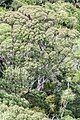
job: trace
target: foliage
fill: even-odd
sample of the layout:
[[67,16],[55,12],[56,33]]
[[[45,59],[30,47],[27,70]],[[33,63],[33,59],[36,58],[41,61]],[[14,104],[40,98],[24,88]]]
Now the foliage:
[[25,108],[29,107],[29,103],[26,99],[22,98],[21,99],[19,95],[11,94],[6,93],[5,91],[1,90],[0,93],[0,103],[2,103],[6,105],[11,106],[16,105],[21,106]]
[[68,115],[66,116],[61,120],[77,120],[73,118],[72,117]]
[[41,108],[43,110],[44,109],[47,115],[49,113],[50,109],[50,107],[46,100],[46,93],[41,92],[34,90],[32,90],[32,91],[24,94],[23,92],[21,95],[21,97],[26,98],[29,102],[31,106],[32,107],[36,107],[34,106]]
[[[4,89],[8,93],[0,92],[0,100],[2,105],[4,106],[5,114],[4,115],[2,110],[0,114],[1,120],[13,119],[18,120],[26,119],[43,120],[48,120],[44,114],[44,113],[55,120],[55,119],[64,120],[75,120],[80,118],[80,101],[79,103],[80,95],[80,10],[70,3],[74,1],[64,2],[63,0],[55,1],[49,1],[43,0],[45,1],[29,0],[17,0],[12,2],[11,6],[8,10],[1,8],[0,15],[0,56],[3,56],[6,60],[5,67],[7,68],[3,72],[3,78],[0,78],[0,89]],[[17,116],[16,114],[16,110],[19,110]],[[8,105],[6,107],[2,103]],[[23,106],[24,108],[18,107]],[[31,113],[29,112],[32,108]],[[31,107],[26,109],[26,107]],[[20,98],[23,97],[24,99]]]
[[39,112],[35,112],[31,110],[27,109],[25,109],[22,107],[20,107],[16,105],[9,107],[3,104],[0,104],[0,119],[2,120],[6,119],[4,120],[15,120],[13,119],[18,120],[26,120],[24,119],[29,120],[34,120],[32,119],[37,120],[49,120],[49,118],[46,118],[48,117],[44,114]]

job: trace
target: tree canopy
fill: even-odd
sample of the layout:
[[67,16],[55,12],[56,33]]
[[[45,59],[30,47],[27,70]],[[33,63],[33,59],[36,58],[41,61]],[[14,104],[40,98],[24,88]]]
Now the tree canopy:
[[[11,119],[19,120],[23,120],[27,119],[32,120],[48,120],[53,118],[53,120],[80,120],[80,101],[79,103],[80,95],[80,9],[73,5],[74,2],[79,4],[80,1],[73,1],[75,0],[70,1],[56,0],[58,1],[52,0],[15,0],[11,1],[5,0],[4,2],[0,1],[1,5],[0,10],[0,56],[2,64],[0,60],[0,90],[4,90],[0,94],[0,107],[2,108],[0,112],[0,118],[3,120],[13,120]],[[26,110],[28,112],[25,114]]]

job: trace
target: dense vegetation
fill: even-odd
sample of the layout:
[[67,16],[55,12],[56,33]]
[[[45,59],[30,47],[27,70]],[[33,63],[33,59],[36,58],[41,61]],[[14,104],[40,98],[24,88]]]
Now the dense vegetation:
[[0,0],[0,119],[3,120],[60,120],[80,120],[80,0]]

